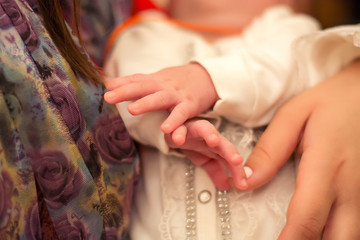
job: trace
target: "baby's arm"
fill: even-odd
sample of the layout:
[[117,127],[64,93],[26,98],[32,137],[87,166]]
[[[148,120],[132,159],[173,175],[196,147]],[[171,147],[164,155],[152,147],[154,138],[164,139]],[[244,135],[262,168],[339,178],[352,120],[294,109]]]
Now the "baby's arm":
[[[108,69],[118,69],[113,76],[120,72],[122,76],[127,75],[131,76],[112,81],[107,87],[111,92],[107,93],[105,100],[111,103],[127,100],[141,99],[128,106],[129,111],[134,115],[160,108],[173,111],[160,128],[166,133],[170,133],[188,119],[209,110],[213,110],[218,115],[248,127],[254,127],[267,124],[279,106],[292,96],[303,90],[303,81],[294,81],[292,76],[293,70],[293,57],[291,53],[291,43],[300,36],[316,30],[317,25],[313,20],[303,16],[294,16],[287,12],[279,15],[266,15],[259,21],[254,22],[241,37],[228,40],[227,44],[222,45],[217,56],[189,56],[188,61],[183,59],[179,56],[180,61],[175,61],[170,53],[163,56],[164,52],[158,45],[164,41],[160,36],[149,34],[145,27],[137,26],[134,34],[124,34],[115,48]],[[141,51],[131,45],[135,44],[143,30],[143,38],[148,40],[139,42],[146,45],[146,51]],[[150,75],[132,75],[140,70]],[[180,67],[170,67],[160,71],[158,70],[168,66],[177,66],[186,64]],[[200,64],[191,63],[193,59]],[[168,81],[173,82],[167,87]],[[185,91],[176,93],[179,89]],[[156,104],[161,104],[157,106],[153,103],[154,99]]]

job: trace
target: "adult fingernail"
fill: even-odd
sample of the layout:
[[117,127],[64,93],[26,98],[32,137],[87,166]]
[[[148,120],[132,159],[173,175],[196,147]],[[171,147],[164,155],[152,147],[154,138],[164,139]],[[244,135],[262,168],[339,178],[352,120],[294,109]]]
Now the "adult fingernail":
[[253,170],[249,167],[248,166],[244,166],[244,170],[247,178],[248,178],[253,174]]

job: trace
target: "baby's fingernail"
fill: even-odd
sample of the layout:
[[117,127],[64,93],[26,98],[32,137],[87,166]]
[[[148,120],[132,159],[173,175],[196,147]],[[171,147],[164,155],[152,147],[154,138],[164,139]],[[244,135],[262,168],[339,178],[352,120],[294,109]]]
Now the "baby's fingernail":
[[237,165],[242,164],[243,160],[243,159],[239,153],[234,153],[232,158],[233,164]]
[[208,146],[213,147],[214,147],[218,146],[219,142],[219,138],[218,135],[217,135],[213,133],[214,134],[212,134],[207,137],[205,137],[205,140],[208,145]]
[[244,166],[244,170],[247,178],[248,178],[253,174],[253,170],[249,167],[248,166]]
[[242,187],[242,189],[244,189],[248,188],[248,184],[246,180],[245,179],[241,179],[243,180],[240,180],[240,183]]
[[110,91],[109,91],[105,93],[106,98],[110,98],[110,99],[115,97],[115,93]]
[[163,123],[161,126],[161,130],[166,134],[168,134],[172,132],[168,130],[171,128],[169,127],[171,126],[167,123]]
[[128,106],[129,110],[130,108],[132,112],[135,113],[137,112],[139,106],[137,102],[133,102],[129,104]]
[[179,134],[174,135],[172,136],[173,140],[173,142],[177,145],[181,146],[182,145],[185,143],[185,137],[184,139],[183,135]]
[[212,135],[211,133],[210,139],[214,141],[218,141],[219,138],[218,135],[213,133]]

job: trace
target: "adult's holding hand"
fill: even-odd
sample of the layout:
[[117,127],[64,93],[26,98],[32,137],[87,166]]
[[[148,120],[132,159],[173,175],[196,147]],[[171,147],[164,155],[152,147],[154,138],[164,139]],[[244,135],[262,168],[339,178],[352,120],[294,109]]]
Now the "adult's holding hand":
[[317,239],[322,235],[325,240],[338,239],[351,240],[360,238],[360,230],[358,220],[360,216],[360,89],[360,61],[355,61],[334,76],[307,90],[297,96],[284,105],[278,112],[258,142],[247,162],[247,166],[253,170],[253,175],[248,179],[249,189],[254,189],[268,182],[296,150],[301,155],[297,177],[296,189],[289,206],[286,225],[280,235],[278,240],[291,240]]

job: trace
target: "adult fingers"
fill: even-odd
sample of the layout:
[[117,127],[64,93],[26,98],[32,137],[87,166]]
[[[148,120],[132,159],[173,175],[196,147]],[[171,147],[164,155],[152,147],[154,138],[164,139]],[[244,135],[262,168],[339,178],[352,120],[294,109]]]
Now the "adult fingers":
[[[310,102],[306,100],[308,98],[295,98],[289,102],[279,110],[259,140],[248,159],[245,166],[248,167],[254,172],[248,180],[249,189],[254,189],[268,182],[276,173],[279,169],[289,158],[294,151],[298,144],[304,127],[310,112],[311,112],[311,107]],[[298,110],[302,108],[302,112]]]
[[332,165],[328,164],[329,156],[324,155],[322,151],[310,149],[306,149],[303,154],[299,166],[295,192],[290,202],[287,214],[287,222],[278,240],[286,240],[290,239],[295,240],[315,240],[320,237],[329,215],[332,206],[335,200],[335,191],[333,185],[334,179],[336,175]]
[[336,203],[333,207],[327,223],[326,224],[324,233],[322,239],[325,240],[336,240],[340,239],[347,240],[360,239],[360,234],[359,221],[360,217],[359,210],[359,205],[358,201],[354,202],[352,201],[351,203],[347,202],[346,204],[341,204],[340,206]]
[[360,239],[360,234],[359,221],[360,217],[359,212],[358,203],[354,203],[350,204],[348,203],[340,206],[332,207],[330,218],[326,224],[324,233],[322,239],[325,240],[332,240],[343,239],[345,240]]
[[326,224],[325,229],[323,236],[323,240],[332,240],[343,239],[345,240],[360,239],[360,230],[359,226],[360,212],[360,193],[359,189],[360,185],[360,179],[359,175],[349,174],[348,169],[354,169],[357,173],[359,168],[357,161],[352,162],[348,161],[342,164],[341,167],[337,168],[337,175],[336,183],[333,187],[337,190],[336,194],[336,198],[331,210],[331,212]]

